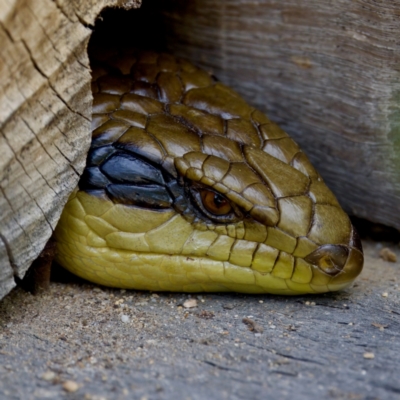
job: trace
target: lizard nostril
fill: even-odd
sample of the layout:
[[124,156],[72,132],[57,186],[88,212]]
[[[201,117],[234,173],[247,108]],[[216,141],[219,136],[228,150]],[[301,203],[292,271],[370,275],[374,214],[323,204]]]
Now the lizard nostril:
[[334,276],[341,272],[345,265],[347,261],[349,253],[349,249],[345,246],[339,245],[331,245],[329,244],[321,246],[306,257],[305,261],[316,266],[325,273],[329,275]]
[[353,226],[348,246],[346,245],[337,245],[327,244],[321,246],[311,253],[305,258],[305,261],[315,266],[320,270],[331,277],[335,277],[335,282],[340,283],[339,281],[347,282],[356,277],[361,271],[363,265],[362,244],[357,232]]

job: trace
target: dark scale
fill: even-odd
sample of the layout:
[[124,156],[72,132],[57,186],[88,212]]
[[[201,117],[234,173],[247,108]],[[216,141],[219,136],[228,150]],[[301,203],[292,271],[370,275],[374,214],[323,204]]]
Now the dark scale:
[[107,178],[100,170],[97,166],[92,167],[86,167],[81,178],[80,185],[81,189],[86,188],[94,189],[99,188],[103,188],[111,183]]
[[111,145],[106,145],[108,146],[104,146],[97,148],[92,148],[89,152],[87,159],[87,166],[97,166],[101,164],[106,158],[110,156],[116,151],[114,147]]
[[138,158],[131,154],[122,152],[117,152],[106,160],[100,167],[101,171],[110,179],[114,182],[125,183],[144,184],[153,183],[151,184],[166,185],[161,172],[161,171],[148,163]]
[[112,145],[108,145],[91,149],[87,158],[87,164],[79,183],[79,189],[94,195],[104,194],[115,203],[154,209],[176,208],[181,214],[188,206],[183,186],[173,177],[159,166],[154,165],[133,152],[114,148]]

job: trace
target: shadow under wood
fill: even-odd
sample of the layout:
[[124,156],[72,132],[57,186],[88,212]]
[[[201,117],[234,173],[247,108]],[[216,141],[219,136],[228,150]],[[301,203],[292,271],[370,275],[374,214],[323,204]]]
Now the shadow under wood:
[[110,8],[104,10],[100,15],[96,21],[90,41],[89,46],[89,59],[90,57],[90,49],[94,46],[97,48],[135,48],[144,50],[165,51],[165,29],[163,19],[155,6],[146,1],[140,9],[127,10]]

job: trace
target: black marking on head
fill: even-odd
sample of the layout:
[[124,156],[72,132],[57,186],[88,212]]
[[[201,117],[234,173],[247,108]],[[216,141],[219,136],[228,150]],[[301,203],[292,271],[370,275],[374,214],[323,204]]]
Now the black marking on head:
[[172,208],[189,220],[196,217],[208,223],[227,224],[243,219],[244,215],[235,206],[233,212],[228,215],[216,216],[211,214],[204,209],[198,190],[203,186],[172,175],[161,165],[130,149],[117,147],[117,143],[91,149],[88,155],[86,167],[79,183],[79,188],[92,195],[105,197],[117,204],[121,204],[157,210]]
[[82,188],[89,189],[99,188],[105,187],[109,184],[111,183],[104,174],[100,171],[98,167],[94,166],[95,167],[86,167],[82,175],[80,187],[85,186]]
[[108,158],[100,167],[101,171],[114,182],[137,184],[143,184],[154,183],[160,185],[166,185],[162,174],[159,168],[154,167],[150,164],[128,153],[117,152],[117,153]]
[[96,148],[92,148],[89,153],[87,159],[87,165],[90,166],[95,166],[99,165],[103,162],[116,151],[114,147],[111,145],[107,145],[100,147]]
[[159,165],[129,150],[117,148],[113,145],[91,148],[87,158],[87,165],[81,177],[79,184],[80,189],[92,195],[99,196],[106,196],[115,203],[153,209],[175,208],[181,214],[188,208],[189,202],[185,194],[183,182],[179,182]]

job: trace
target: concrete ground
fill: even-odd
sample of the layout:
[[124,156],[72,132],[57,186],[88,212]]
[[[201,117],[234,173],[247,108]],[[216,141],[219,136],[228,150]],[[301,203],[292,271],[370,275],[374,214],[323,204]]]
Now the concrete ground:
[[[18,287],[0,303],[0,399],[228,399],[400,399],[400,263],[383,261],[378,255],[383,244],[365,241],[366,262],[364,271],[352,288],[340,293],[314,296],[284,297],[261,295],[216,294],[194,295],[138,292],[107,289],[72,279],[51,283],[50,291],[43,295],[33,296]],[[391,244],[390,249],[400,258],[400,247]]]

